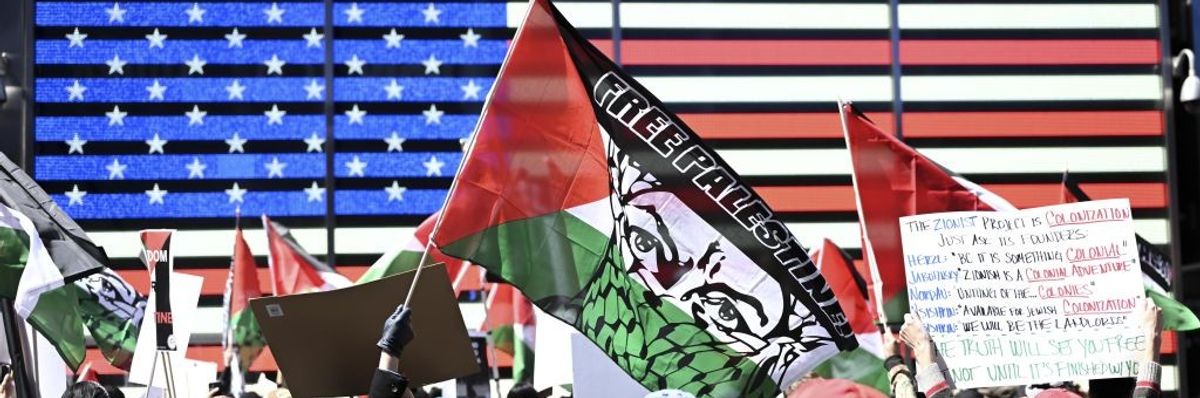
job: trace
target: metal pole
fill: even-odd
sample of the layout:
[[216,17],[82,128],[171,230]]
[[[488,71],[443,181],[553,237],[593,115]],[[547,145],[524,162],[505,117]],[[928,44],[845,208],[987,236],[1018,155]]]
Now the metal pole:
[[622,38],[621,33],[620,10],[620,0],[612,0],[612,28],[611,32],[612,40],[612,49],[613,61],[616,65],[620,66],[622,61],[621,52],[621,42]]
[[33,386],[28,373],[29,368],[25,357],[21,338],[22,326],[14,309],[12,300],[7,298],[0,298],[0,309],[3,313],[4,327],[6,331],[6,338],[12,364],[12,369],[15,388],[18,397],[37,397],[37,391]]

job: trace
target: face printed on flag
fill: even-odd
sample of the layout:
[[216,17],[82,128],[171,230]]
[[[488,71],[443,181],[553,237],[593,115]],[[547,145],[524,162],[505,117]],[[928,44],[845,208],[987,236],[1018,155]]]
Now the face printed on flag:
[[616,155],[610,162],[615,194],[611,198],[622,262],[626,267],[625,271],[635,277],[655,295],[681,308],[690,309],[690,315],[720,342],[761,362],[772,361],[773,366],[761,370],[772,379],[780,382],[802,354],[822,347],[830,342],[812,313],[795,299],[786,295],[778,282],[761,280],[761,274],[725,264],[753,264],[751,259],[675,195],[654,175],[636,167],[627,156]]
[[805,251],[767,205],[717,154],[645,89],[582,38],[547,1],[533,1],[485,108],[472,145],[432,239],[444,253],[471,261],[513,285],[543,310],[574,326],[646,389],[678,388],[703,397],[771,397],[838,351],[852,349],[858,344],[838,301]]

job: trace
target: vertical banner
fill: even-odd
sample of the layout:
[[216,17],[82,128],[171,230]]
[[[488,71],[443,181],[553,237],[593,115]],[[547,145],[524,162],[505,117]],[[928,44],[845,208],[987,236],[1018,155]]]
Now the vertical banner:
[[149,271],[153,294],[160,298],[169,298],[156,300],[154,311],[157,350],[173,350],[175,346],[174,330],[170,296],[170,276],[173,271],[173,255],[170,249],[172,236],[175,230],[142,230],[139,235],[143,245],[143,249],[140,256]]
[[1138,251],[1129,204],[1126,198],[1052,206],[1009,212],[948,212],[905,217],[900,219],[910,309],[924,321],[958,388],[1029,384],[1067,380],[1136,376],[1138,355],[1146,350],[1149,342],[1130,317],[1144,297]]

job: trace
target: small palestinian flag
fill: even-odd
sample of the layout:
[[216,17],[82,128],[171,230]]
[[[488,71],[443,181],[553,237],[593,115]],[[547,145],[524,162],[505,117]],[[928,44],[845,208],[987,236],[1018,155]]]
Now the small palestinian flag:
[[825,239],[821,246],[812,250],[810,254],[839,300],[859,343],[859,347],[854,350],[840,353],[820,365],[815,371],[823,377],[834,379],[847,379],[873,388],[885,394],[890,394],[890,383],[887,370],[884,366],[883,343],[879,329],[875,323],[877,318],[867,300],[869,296],[866,281],[856,269],[852,258],[832,241]]
[[249,300],[262,296],[256,263],[239,225],[235,233],[234,247],[225,300],[228,318],[224,343],[227,349],[237,354],[238,372],[244,374],[266,346],[266,341],[261,332],[249,305]]
[[389,250],[374,263],[369,268],[355,283],[360,284],[416,269],[417,265],[428,246],[429,253],[426,256],[424,264],[427,266],[431,264],[444,263],[456,295],[464,291],[482,290],[482,270],[478,267],[470,265],[461,260],[446,255],[436,248],[428,245],[429,235],[441,212],[437,212],[430,216],[415,229],[412,236],[406,239],[404,243]]
[[306,252],[290,234],[289,230],[280,224],[272,221],[265,215],[261,215],[269,249],[269,265],[273,295],[280,296],[315,291],[319,291],[348,286],[352,283],[332,268]]
[[836,298],[800,244],[766,204],[719,156],[642,86],[616,66],[577,32],[547,0],[534,0],[516,36],[486,105],[444,210],[444,219],[432,238],[445,254],[472,261],[520,289],[537,306],[578,329],[625,371],[649,390],[675,388],[705,397],[772,397],[838,351],[854,349],[858,343]]
[[480,330],[488,333],[490,344],[497,350],[513,356],[512,377],[514,384],[533,383],[534,353],[536,330],[536,322],[532,303],[517,290],[510,285],[502,283],[489,284],[486,297],[487,311],[486,318]]

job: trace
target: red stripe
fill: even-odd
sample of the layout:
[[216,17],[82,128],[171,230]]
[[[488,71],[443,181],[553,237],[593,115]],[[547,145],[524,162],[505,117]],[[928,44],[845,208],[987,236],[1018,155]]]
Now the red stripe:
[[[622,64],[627,65],[890,65],[890,43],[885,40],[650,40],[621,40]],[[601,49],[611,49],[611,40],[595,40],[591,42]]]
[[924,393],[928,397],[932,397],[937,393],[944,390],[949,389],[948,384],[945,380],[934,385]]
[[1129,64],[1156,65],[1159,61],[1159,43],[1154,39],[1132,40],[1036,40],[901,40],[900,45],[901,64],[910,65],[1096,65]]
[[1172,355],[1176,353],[1177,336],[1175,332],[1170,330],[1164,330],[1161,336],[1160,354],[1165,355]]
[[1162,116],[1159,110],[1139,111],[1045,111],[1029,112],[905,112],[903,117],[905,138],[980,137],[1057,137],[1086,136],[1157,136],[1163,133]]
[[[1132,207],[1136,209],[1163,208],[1167,206],[1167,188],[1165,183],[1085,183],[1080,186],[1093,200],[1119,198],[1129,198]],[[1016,206],[1022,208],[1036,207],[1060,203],[1060,193],[1058,184],[984,184],[985,188],[1008,200]]]
[[[851,212],[856,211],[852,185],[842,186],[797,186],[775,187],[755,187],[755,191],[759,193],[774,210],[782,212],[797,212],[836,211]],[[1083,183],[1080,187],[1094,199],[1129,198],[1133,208],[1144,209],[1165,208],[1167,203],[1167,192],[1165,183]],[[1060,189],[1058,184],[1049,183],[1045,184],[984,184],[985,188],[1008,200],[1014,205],[1021,208],[1036,207],[1060,203]]]
[[1137,381],[1136,386],[1138,388],[1149,388],[1155,390],[1159,390],[1160,388],[1159,384],[1155,382],[1149,381]]
[[[834,138],[841,139],[843,135],[839,116],[837,112],[822,112],[820,113],[721,113],[679,114],[683,121],[705,139],[783,139]],[[890,130],[893,123],[892,113],[866,113],[876,124]]]

